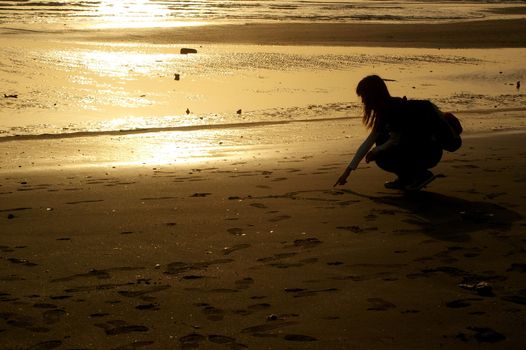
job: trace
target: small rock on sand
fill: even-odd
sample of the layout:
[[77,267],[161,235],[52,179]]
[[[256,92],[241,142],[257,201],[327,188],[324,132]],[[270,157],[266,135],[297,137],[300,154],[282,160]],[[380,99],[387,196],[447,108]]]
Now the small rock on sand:
[[180,50],[180,54],[193,54],[197,53],[197,50],[192,48],[181,48]]

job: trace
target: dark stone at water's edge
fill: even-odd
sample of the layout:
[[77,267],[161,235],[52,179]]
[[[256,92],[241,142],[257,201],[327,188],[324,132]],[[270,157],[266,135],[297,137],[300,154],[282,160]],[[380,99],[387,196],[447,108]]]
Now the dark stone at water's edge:
[[197,50],[192,48],[181,48],[180,53],[181,54],[193,54],[197,53]]

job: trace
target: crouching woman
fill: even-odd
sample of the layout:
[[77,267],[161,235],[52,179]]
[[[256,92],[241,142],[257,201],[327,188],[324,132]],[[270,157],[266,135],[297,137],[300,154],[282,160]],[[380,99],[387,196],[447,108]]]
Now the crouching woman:
[[430,108],[432,113],[441,113],[430,101],[409,101],[405,98],[392,97],[383,79],[376,75],[366,77],[359,82],[356,91],[362,101],[364,112],[362,122],[370,131],[368,136],[358,149],[354,157],[335,185],[344,185],[351,172],[356,169],[364,157],[367,163],[374,161],[381,169],[395,174],[396,178],[384,184],[385,188],[407,190],[418,190],[422,188],[435,178],[434,174],[429,170],[438,164],[442,156],[443,148],[436,136],[436,126],[428,116]]

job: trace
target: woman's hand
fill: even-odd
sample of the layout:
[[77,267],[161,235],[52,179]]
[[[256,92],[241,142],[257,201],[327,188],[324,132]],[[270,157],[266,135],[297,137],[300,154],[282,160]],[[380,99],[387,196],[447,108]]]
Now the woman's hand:
[[367,154],[365,158],[366,162],[368,163],[375,160],[375,159],[377,155],[378,151],[377,147],[372,148]]
[[350,174],[352,170],[353,169],[347,168],[346,169],[342,174],[335,184],[332,186],[335,187],[338,185],[343,185],[347,183],[347,179]]

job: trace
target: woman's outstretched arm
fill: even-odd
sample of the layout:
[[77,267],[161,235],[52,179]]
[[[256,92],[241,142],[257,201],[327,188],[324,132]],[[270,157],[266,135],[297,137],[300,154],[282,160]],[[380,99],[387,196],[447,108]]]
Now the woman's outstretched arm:
[[376,159],[377,155],[382,152],[391,148],[399,144],[400,140],[400,134],[395,132],[391,132],[390,131],[388,140],[384,143],[371,149],[371,151],[367,153],[366,158],[366,162],[368,163]]
[[348,176],[350,175],[351,171],[356,169],[363,158],[368,154],[369,150],[373,147],[377,137],[377,133],[375,131],[371,131],[369,135],[360,146],[357,150],[353,158],[350,163],[347,167],[334,185],[335,186],[340,185],[344,185],[347,181]]

